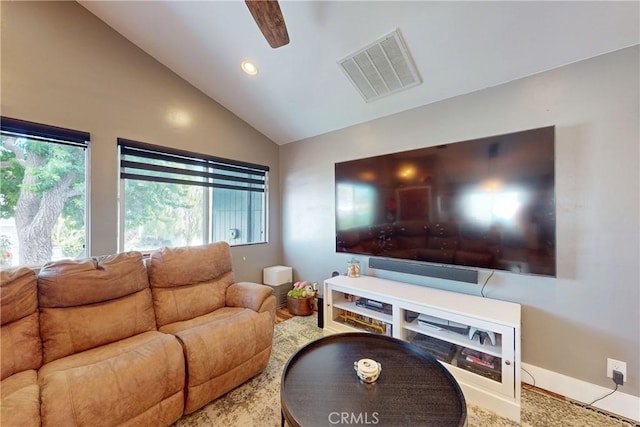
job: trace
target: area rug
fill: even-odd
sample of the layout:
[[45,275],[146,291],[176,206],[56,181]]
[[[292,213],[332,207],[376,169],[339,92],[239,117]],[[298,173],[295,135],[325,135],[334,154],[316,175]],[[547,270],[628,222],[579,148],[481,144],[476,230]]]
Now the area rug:
[[[192,414],[183,417],[173,425],[176,427],[279,427],[281,422],[280,411],[280,377],[285,363],[296,350],[310,341],[322,337],[322,330],[317,328],[316,315],[304,317],[294,317],[276,324],[275,328],[272,354],[267,367],[263,372],[246,383]],[[528,388],[523,388],[522,395],[521,425],[525,427],[590,427],[633,426],[634,424],[594,411]],[[472,404],[468,404],[468,427],[512,427],[518,424]]]

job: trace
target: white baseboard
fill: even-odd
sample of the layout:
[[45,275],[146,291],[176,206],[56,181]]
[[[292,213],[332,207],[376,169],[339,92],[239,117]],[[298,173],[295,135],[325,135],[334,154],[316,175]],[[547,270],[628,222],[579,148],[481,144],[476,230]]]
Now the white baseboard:
[[[523,372],[521,376],[522,382],[533,385],[532,375],[535,379],[535,386],[569,398],[573,400],[587,404],[605,395],[613,389],[600,386],[528,364],[522,362],[522,367],[528,372]],[[635,421],[640,423],[640,398],[635,396],[624,393],[619,390],[607,397],[594,403],[592,406],[603,410]]]

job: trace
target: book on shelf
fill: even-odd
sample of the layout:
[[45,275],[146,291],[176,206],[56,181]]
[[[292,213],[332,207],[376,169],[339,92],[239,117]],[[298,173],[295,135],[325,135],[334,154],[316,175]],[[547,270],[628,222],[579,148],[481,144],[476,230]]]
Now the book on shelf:
[[461,354],[465,359],[467,361],[477,365],[492,369],[495,369],[497,364],[499,363],[499,358],[479,351],[470,349],[465,347],[461,352]]
[[392,336],[392,324],[360,314],[344,310],[340,313],[339,318],[342,322],[359,328],[378,333],[383,335]]

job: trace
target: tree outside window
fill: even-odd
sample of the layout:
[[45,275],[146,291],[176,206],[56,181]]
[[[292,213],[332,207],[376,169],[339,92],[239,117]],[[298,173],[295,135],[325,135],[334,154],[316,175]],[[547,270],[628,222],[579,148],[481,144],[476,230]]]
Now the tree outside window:
[[203,244],[203,222],[204,188],[195,186],[138,180],[124,180],[125,199],[123,220],[124,224],[124,245],[123,250],[149,251],[164,246],[187,246]]
[[52,260],[85,256],[86,234],[85,219],[86,209],[86,144],[46,138],[39,135],[46,126],[38,125],[34,134],[14,132],[3,117],[0,139],[0,263],[3,267],[21,265],[40,265]]

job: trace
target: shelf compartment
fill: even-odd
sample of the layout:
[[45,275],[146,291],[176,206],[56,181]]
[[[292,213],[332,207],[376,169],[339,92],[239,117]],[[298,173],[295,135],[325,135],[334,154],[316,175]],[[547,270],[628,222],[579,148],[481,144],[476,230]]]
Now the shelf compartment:
[[467,334],[462,334],[450,331],[445,329],[420,325],[416,319],[411,322],[405,322],[404,327],[405,329],[427,335],[465,347],[479,351],[497,357],[501,357],[502,353],[502,336],[498,333],[495,334],[496,338],[496,344],[492,345],[487,339],[483,345],[476,339],[470,339]]
[[350,326],[363,331],[389,336],[392,336],[392,324],[388,322],[355,312],[349,311],[350,310],[339,309],[335,316],[334,321]]
[[355,301],[344,301],[342,302],[334,302],[332,307],[339,309],[349,311],[353,313],[359,314],[387,323],[392,324],[392,315],[387,314],[382,312],[357,305]]
[[441,362],[457,367],[500,383],[502,380],[502,358],[465,347],[414,331],[407,331],[405,336],[407,341],[426,351]]
[[458,352],[458,346],[449,342],[445,341],[413,331],[409,331],[406,336],[406,340],[430,354],[442,362],[452,364],[455,357]]

